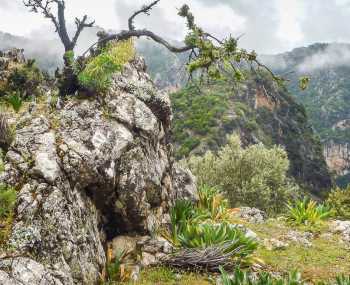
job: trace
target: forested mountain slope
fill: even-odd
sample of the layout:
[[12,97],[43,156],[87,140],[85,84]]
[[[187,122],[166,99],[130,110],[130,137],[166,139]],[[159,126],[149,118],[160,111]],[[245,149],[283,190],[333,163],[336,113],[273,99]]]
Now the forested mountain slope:
[[[345,184],[349,182],[350,152],[349,146],[350,140],[350,111],[349,107],[350,99],[350,85],[349,81],[350,71],[350,45],[346,44],[315,44],[308,47],[294,49],[293,51],[274,56],[265,57],[264,59],[277,73],[284,74],[290,80],[289,89],[299,103],[304,104],[311,123],[319,135],[324,146],[324,153],[328,164],[332,171],[336,172],[339,184]],[[310,83],[308,87],[305,91],[301,91],[298,87],[298,77],[306,75],[310,77]]]
[[[246,144],[255,143],[261,141],[268,145],[275,144],[283,144],[288,151],[292,164],[291,173],[300,181],[304,182],[312,188],[314,192],[330,187],[330,177],[322,156],[322,148],[314,134],[305,114],[305,110],[293,100],[286,90],[277,90],[269,79],[252,78],[239,86],[232,86],[227,82],[216,82],[213,86],[200,87],[204,94],[196,94],[196,88],[189,87],[172,95],[175,117],[174,124],[175,142],[177,146],[177,157],[180,158],[191,153],[199,153],[209,149],[216,149],[225,143],[227,134],[237,131],[241,133]],[[173,91],[178,90],[187,83],[188,77],[185,64],[188,56],[184,54],[179,55],[170,53],[163,48],[147,40],[137,42],[138,52],[145,57],[149,72],[159,87],[168,88]],[[311,122],[321,134],[321,138],[324,139],[323,133],[326,128],[322,128],[322,123],[330,119],[316,121],[318,114],[317,109],[321,107],[315,103],[311,92],[317,92],[317,82],[325,84],[321,78],[318,82],[313,77],[309,89],[303,93],[299,90],[297,80],[299,74],[288,73],[288,77],[292,81],[287,86],[305,106],[310,115]],[[294,70],[303,62],[303,58],[312,56],[315,52],[308,49],[297,49],[291,53],[270,57],[262,58],[278,73],[285,73],[290,70]],[[0,48],[4,49],[15,45],[25,47],[29,44],[29,40],[5,34],[1,34],[4,39],[1,44]],[[40,65],[48,70],[54,70],[56,62],[47,62],[46,58],[58,58],[30,53],[31,56],[38,59]],[[326,145],[325,153],[347,153],[347,145],[341,146],[331,143]],[[333,119],[338,117],[335,111],[330,114]],[[346,112],[345,104],[339,104],[343,109],[342,114]],[[338,131],[330,130],[328,136]],[[344,91],[339,97],[345,99]],[[276,103],[274,97],[282,101]],[[336,158],[334,164],[339,163]],[[272,107],[274,103],[278,108]],[[326,104],[329,109],[331,104]]]
[[255,75],[247,74],[247,81],[241,84],[233,85],[228,81],[218,81],[209,85],[197,87],[193,85],[171,95],[174,112],[173,130],[175,143],[177,147],[177,157],[181,158],[189,155],[202,153],[209,149],[214,150],[227,143],[227,135],[235,132],[240,134],[245,145],[255,144],[261,142],[268,146],[277,144],[285,147],[291,162],[290,174],[301,184],[310,189],[313,193],[318,194],[331,186],[331,181],[325,161],[322,154],[322,147],[307,118],[304,108],[295,101],[285,88],[281,88],[266,75],[261,73]]

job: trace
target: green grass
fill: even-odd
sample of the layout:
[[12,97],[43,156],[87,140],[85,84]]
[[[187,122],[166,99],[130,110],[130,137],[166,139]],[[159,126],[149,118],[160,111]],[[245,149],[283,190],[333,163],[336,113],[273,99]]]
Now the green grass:
[[78,79],[80,84],[85,88],[99,92],[105,92],[109,88],[111,84],[111,79],[114,72],[122,71],[123,66],[133,58],[134,58],[135,54],[134,48],[132,39],[131,40],[108,44],[106,48],[102,50],[100,54],[90,59],[83,70],[78,74]]
[[184,272],[177,272],[165,267],[156,267],[154,268],[150,268],[146,269],[141,272],[140,280],[137,282],[122,282],[116,284],[125,285],[178,285],[182,284],[187,285],[209,285],[214,283],[210,283],[208,276],[198,274],[194,273]]
[[0,248],[4,245],[9,235],[13,220],[15,202],[16,202],[17,195],[16,190],[12,188],[5,185],[0,185],[0,239]]
[[289,246],[283,250],[277,250],[271,251],[261,246],[257,249],[255,256],[263,260],[269,271],[284,273],[297,270],[301,273],[304,279],[314,282],[321,281],[325,281],[336,278],[336,276],[344,274],[346,276],[350,275],[350,252],[345,245],[339,242],[340,237],[336,235],[329,239],[325,239],[322,234],[329,232],[329,224],[326,222],[313,227],[299,226],[292,226],[283,221],[271,220],[262,224],[252,224],[241,222],[254,231],[260,239],[276,237],[277,238],[282,236],[293,230],[297,230],[301,232],[306,231],[312,231],[315,237],[312,241],[312,247],[308,248],[289,242]]

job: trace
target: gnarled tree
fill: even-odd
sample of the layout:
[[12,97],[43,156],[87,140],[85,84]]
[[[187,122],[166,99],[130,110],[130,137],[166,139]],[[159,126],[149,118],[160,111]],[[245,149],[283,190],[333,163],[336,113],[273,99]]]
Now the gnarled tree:
[[187,25],[189,31],[184,41],[184,45],[179,47],[172,44],[150,30],[144,29],[136,29],[135,24],[135,19],[138,15],[143,14],[150,15],[150,11],[161,1],[157,0],[148,5],[145,5],[139,10],[133,13],[128,20],[128,30],[124,30],[118,33],[108,35],[104,34],[99,41],[89,48],[83,55],[90,51],[94,51],[94,47],[97,45],[97,50],[111,41],[120,41],[127,40],[131,38],[137,38],[144,37],[149,38],[165,47],[170,51],[174,53],[189,52],[188,66],[188,70],[191,75],[197,71],[207,75],[212,78],[217,78],[230,69],[229,72],[234,74],[235,79],[240,80],[243,76],[239,68],[243,61],[258,68],[262,68],[269,72],[276,81],[283,80],[272,73],[270,69],[258,61],[256,52],[248,52],[238,47],[238,39],[230,36],[222,40],[206,32],[195,23],[195,17],[191,12],[189,6],[185,4],[179,10],[178,15],[186,19]]
[[[66,23],[65,12],[66,5],[65,0],[23,0],[24,5],[29,8],[33,13],[42,13],[44,17],[50,19],[54,26],[64,47],[65,51],[64,57],[63,57],[65,66],[61,74],[59,73],[56,74],[59,80],[59,85],[60,93],[62,96],[74,93],[78,86],[77,79],[72,64],[74,56],[74,49],[81,33],[85,28],[92,27],[96,21],[88,21],[87,15],[84,15],[81,19],[75,18],[76,31],[72,37],[69,36]],[[58,13],[54,16],[53,9],[55,5]]]
[[[31,11],[35,13],[43,13],[44,17],[50,19],[54,26],[59,36],[61,41],[64,46],[66,52],[73,51],[77,44],[78,39],[81,33],[84,29],[89,27],[93,27],[95,21],[88,21],[87,15],[85,15],[80,19],[75,17],[76,30],[72,38],[69,36],[66,24],[65,13],[65,8],[66,8],[64,0],[24,0],[23,2],[26,7],[30,8]],[[57,16],[52,12],[53,6],[56,6],[57,10]]]
[[[115,34],[108,34],[104,32],[99,33],[99,41],[89,48],[79,59],[79,61],[84,69],[84,57],[90,51],[93,56],[97,55],[110,41],[123,41],[135,38],[146,37],[164,46],[170,51],[176,53],[189,52],[188,65],[188,70],[190,75],[197,73],[202,75],[207,75],[211,78],[217,78],[221,76],[225,73],[234,74],[234,79],[241,80],[243,77],[239,67],[244,62],[259,68],[261,67],[268,71],[276,81],[281,79],[275,76],[269,69],[257,60],[257,56],[255,52],[247,52],[246,50],[238,48],[237,39],[231,36],[221,40],[206,32],[195,23],[195,19],[188,5],[183,5],[179,10],[178,15],[187,20],[187,26],[189,31],[184,41],[184,45],[180,47],[175,46],[160,36],[149,30],[145,29],[136,29],[135,22],[136,17],[142,14],[150,15],[151,11],[161,0],[155,0],[148,5],[144,5],[138,10],[132,14],[128,21],[128,29]],[[61,95],[73,94],[79,87],[77,76],[74,72],[72,65],[72,53],[67,53],[73,50],[76,45],[79,35],[84,28],[93,26],[94,22],[87,22],[86,14],[80,21],[77,17],[75,21],[77,28],[75,34],[71,40],[67,32],[65,16],[65,0],[24,0],[24,4],[34,12],[41,12],[45,17],[50,19],[54,25],[66,50],[65,59],[65,68],[61,77],[60,85]],[[52,8],[55,3],[57,7],[57,17],[52,12]]]

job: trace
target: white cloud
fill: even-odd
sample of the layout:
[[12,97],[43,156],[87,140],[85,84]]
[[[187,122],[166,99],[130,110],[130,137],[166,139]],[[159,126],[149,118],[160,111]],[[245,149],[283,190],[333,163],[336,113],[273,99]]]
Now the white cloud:
[[[350,17],[350,0],[271,0],[267,1],[257,0],[162,0],[152,12],[151,17],[143,16],[137,18],[136,25],[141,28],[150,28],[156,32],[168,38],[178,40],[182,39],[186,31],[184,20],[177,15],[177,10],[185,1],[189,4],[195,15],[198,23],[207,30],[221,37],[231,34],[236,35],[245,34],[239,43],[249,50],[253,49],[261,53],[275,53],[291,49],[298,46],[310,44],[316,42],[350,42],[350,29],[347,29],[347,24]],[[151,1],[150,0],[66,0],[67,8],[67,20],[72,26],[75,16],[79,17],[85,14],[96,20],[96,24],[106,29],[118,30],[126,26],[126,22],[132,11]],[[48,31],[39,36],[50,38],[57,37],[53,32],[52,26],[49,20],[29,12],[23,5],[22,0],[0,0],[0,30],[18,35],[27,36],[37,35],[38,30]]]
[[303,8],[302,1],[295,0],[297,1],[281,1],[277,4],[280,22],[278,27],[277,34],[286,47],[294,46],[296,42],[300,42],[303,40],[304,36],[302,29],[299,23],[301,17],[303,13]]
[[301,73],[306,73],[325,68],[332,68],[342,66],[350,66],[350,46],[346,45],[338,44],[334,44],[327,47],[327,48],[308,57],[300,64],[297,66],[297,70]]

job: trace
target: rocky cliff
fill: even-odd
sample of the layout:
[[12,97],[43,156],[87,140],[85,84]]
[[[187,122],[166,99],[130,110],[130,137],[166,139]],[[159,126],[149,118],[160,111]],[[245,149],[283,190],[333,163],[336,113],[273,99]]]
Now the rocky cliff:
[[168,96],[156,90],[145,70],[145,63],[140,59],[136,59],[125,66],[123,72],[114,75],[112,86],[104,97],[86,98],[83,94],[64,100],[58,110],[44,100],[28,103],[19,115],[11,114],[9,120],[15,127],[14,140],[6,152],[4,160],[4,170],[0,175],[0,182],[18,190],[14,219],[10,235],[0,255],[0,284],[96,284],[103,275],[106,264],[107,243],[121,234],[147,236],[155,234],[159,228],[169,222],[168,210],[174,200],[180,198],[196,199],[196,188],[191,174],[174,163],[169,135],[172,114]]
[[179,158],[192,154],[201,154],[209,149],[216,150],[227,142],[227,135],[234,132],[239,133],[245,145],[261,142],[268,146],[276,144],[285,147],[291,162],[290,175],[314,194],[320,196],[331,187],[331,178],[324,159],[321,145],[308,121],[305,110],[302,106],[297,103],[284,87],[280,87],[264,73],[246,74],[247,80],[240,84],[233,84],[228,81],[218,81],[208,85],[196,87],[191,86],[171,95],[174,106],[174,138],[177,148],[177,154]]

